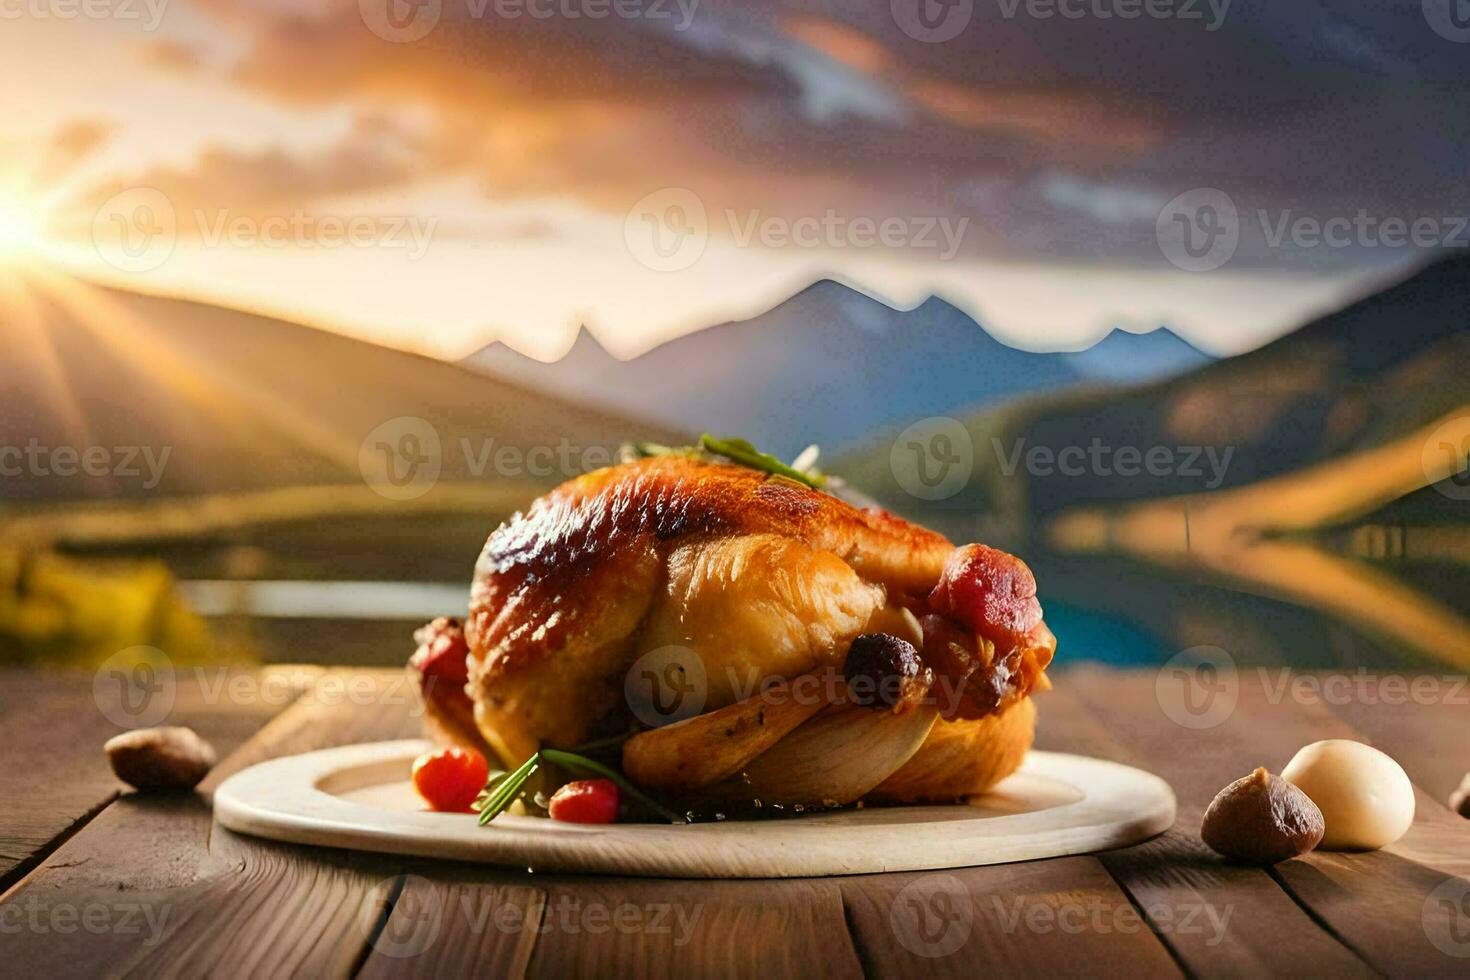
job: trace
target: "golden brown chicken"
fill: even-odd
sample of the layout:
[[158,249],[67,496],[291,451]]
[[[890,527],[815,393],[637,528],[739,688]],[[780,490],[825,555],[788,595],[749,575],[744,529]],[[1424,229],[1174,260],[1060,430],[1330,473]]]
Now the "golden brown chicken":
[[[749,794],[817,803],[863,798],[905,800],[953,799],[983,790],[1016,769],[1031,741],[1035,714],[1027,695],[1043,687],[1056,640],[1043,623],[1033,575],[1019,559],[981,544],[956,547],[941,536],[882,512],[858,509],[831,495],[752,468],[671,454],[608,468],[568,481],[493,532],[477,564],[463,640],[444,622],[427,634],[415,662],[430,685],[430,714],[441,734],[455,741],[481,741],[508,766],[545,747],[567,747],[650,723],[630,700],[630,671],[639,663],[677,672],[698,702],[698,715],[635,736],[624,745],[623,767],[633,781],[666,793],[719,798]],[[467,673],[454,660],[467,653]]]

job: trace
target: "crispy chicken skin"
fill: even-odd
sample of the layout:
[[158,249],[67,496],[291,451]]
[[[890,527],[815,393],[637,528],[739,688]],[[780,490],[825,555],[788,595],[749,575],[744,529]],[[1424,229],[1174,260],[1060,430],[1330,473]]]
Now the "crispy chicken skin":
[[[911,796],[943,795],[944,765],[971,725],[1004,712],[1041,685],[1056,642],[1042,621],[1032,574],[1018,559],[979,544],[957,548],[942,536],[882,512],[859,510],[835,497],[749,468],[665,455],[600,470],[565,483],[501,526],[490,537],[478,561],[465,631],[469,649],[468,686],[478,730],[504,763],[518,762],[544,744],[566,747],[627,725],[623,678],[639,655],[670,645],[695,651],[707,676],[706,712],[740,700],[765,678],[792,678],[826,667],[840,667],[854,637],[899,621],[922,624],[923,656],[949,686],[938,693],[944,717],[931,737],[949,748],[928,758],[934,776],[894,783]],[[1030,733],[1030,712],[1022,712],[1011,724],[986,728]],[[969,792],[974,773],[958,778]]]

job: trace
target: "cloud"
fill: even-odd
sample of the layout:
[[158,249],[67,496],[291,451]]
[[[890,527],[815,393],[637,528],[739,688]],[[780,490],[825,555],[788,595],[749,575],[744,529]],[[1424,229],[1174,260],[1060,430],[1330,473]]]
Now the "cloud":
[[164,166],[115,178],[85,192],[84,206],[93,209],[113,196],[131,188],[152,188],[163,193],[177,211],[228,211],[241,215],[264,215],[293,207],[308,207],[326,199],[339,198],[400,186],[421,175],[426,161],[431,159],[424,137],[387,114],[367,112],[357,116],[345,137],[311,153],[292,152],[276,147],[250,152],[215,145],[204,150],[189,166]]
[[[154,63],[218,76],[278,105],[318,111],[354,106],[364,122],[339,145],[325,150],[210,148],[189,165],[159,168],[133,178],[187,201],[271,208],[449,177],[472,181],[491,204],[569,196],[615,217],[659,187],[688,188],[713,212],[795,218],[835,211],[849,217],[953,215],[972,219],[964,251],[977,256],[1162,264],[1149,207],[1196,187],[1222,187],[1245,209],[1333,212],[1358,201],[1409,218],[1463,197],[1460,160],[1470,136],[1470,69],[1436,49],[1424,24],[1397,11],[1339,13],[1301,5],[1250,5],[1219,0],[1145,6],[1178,12],[1173,18],[1106,16],[1107,0],[1045,6],[1027,0],[974,4],[962,31],[944,43],[925,43],[900,26],[902,3],[675,0],[426,0],[438,19],[423,38],[397,43],[368,27],[374,5],[404,0],[320,0],[307,4],[245,0],[201,0],[239,56],[204,59],[191,47],[154,45]],[[1240,263],[1281,260],[1243,247]],[[1357,261],[1348,249],[1327,258]]]

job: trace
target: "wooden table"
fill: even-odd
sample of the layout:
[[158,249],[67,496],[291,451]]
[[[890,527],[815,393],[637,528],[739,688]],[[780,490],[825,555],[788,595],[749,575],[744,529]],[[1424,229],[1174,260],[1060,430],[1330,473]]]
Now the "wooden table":
[[[100,711],[91,676],[0,671],[0,730],[5,748],[0,788],[0,971],[12,976],[161,975],[681,976],[1038,975],[1470,975],[1470,881],[1470,824],[1442,804],[1470,764],[1468,695],[1445,683],[1427,703],[1376,696],[1376,682],[1355,679],[1326,700],[1279,686],[1285,675],[1242,673],[1236,708],[1211,728],[1181,727],[1162,711],[1154,674],[1081,667],[1062,672],[1042,703],[1041,747],[1092,754],[1152,769],[1172,782],[1180,801],[1177,827],[1149,843],[1105,854],[955,871],[779,881],[697,881],[570,877],[275,844],[235,835],[212,824],[207,794],[224,776],[265,758],[338,744],[417,735],[414,694],[397,672],[320,670],[191,674],[182,670],[171,689],[170,722],[190,725],[217,744],[223,760],[198,795],[147,797],[124,792],[105,766],[100,744],[119,729],[116,705]],[[1202,810],[1220,787],[1260,763],[1278,771],[1298,746],[1323,737],[1354,737],[1375,743],[1400,760],[1421,788],[1416,826],[1400,844],[1377,854],[1316,854],[1266,870],[1227,866],[1197,839]]]

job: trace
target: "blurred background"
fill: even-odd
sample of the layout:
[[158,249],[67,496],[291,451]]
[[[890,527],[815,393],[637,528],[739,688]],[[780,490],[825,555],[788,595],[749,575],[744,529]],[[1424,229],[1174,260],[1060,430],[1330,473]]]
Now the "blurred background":
[[1019,553],[1035,568],[1063,660],[1143,665],[1218,646],[1239,663],[1470,670],[1470,184],[1470,8],[1461,0],[1286,3],[1238,0],[0,0],[0,663],[82,666],[156,647],[175,662],[402,663],[419,621],[463,611],[472,564],[490,529],[548,487],[611,461],[627,439],[686,444],[703,432],[742,437],[789,460],[820,446],[819,467],[896,513]]

